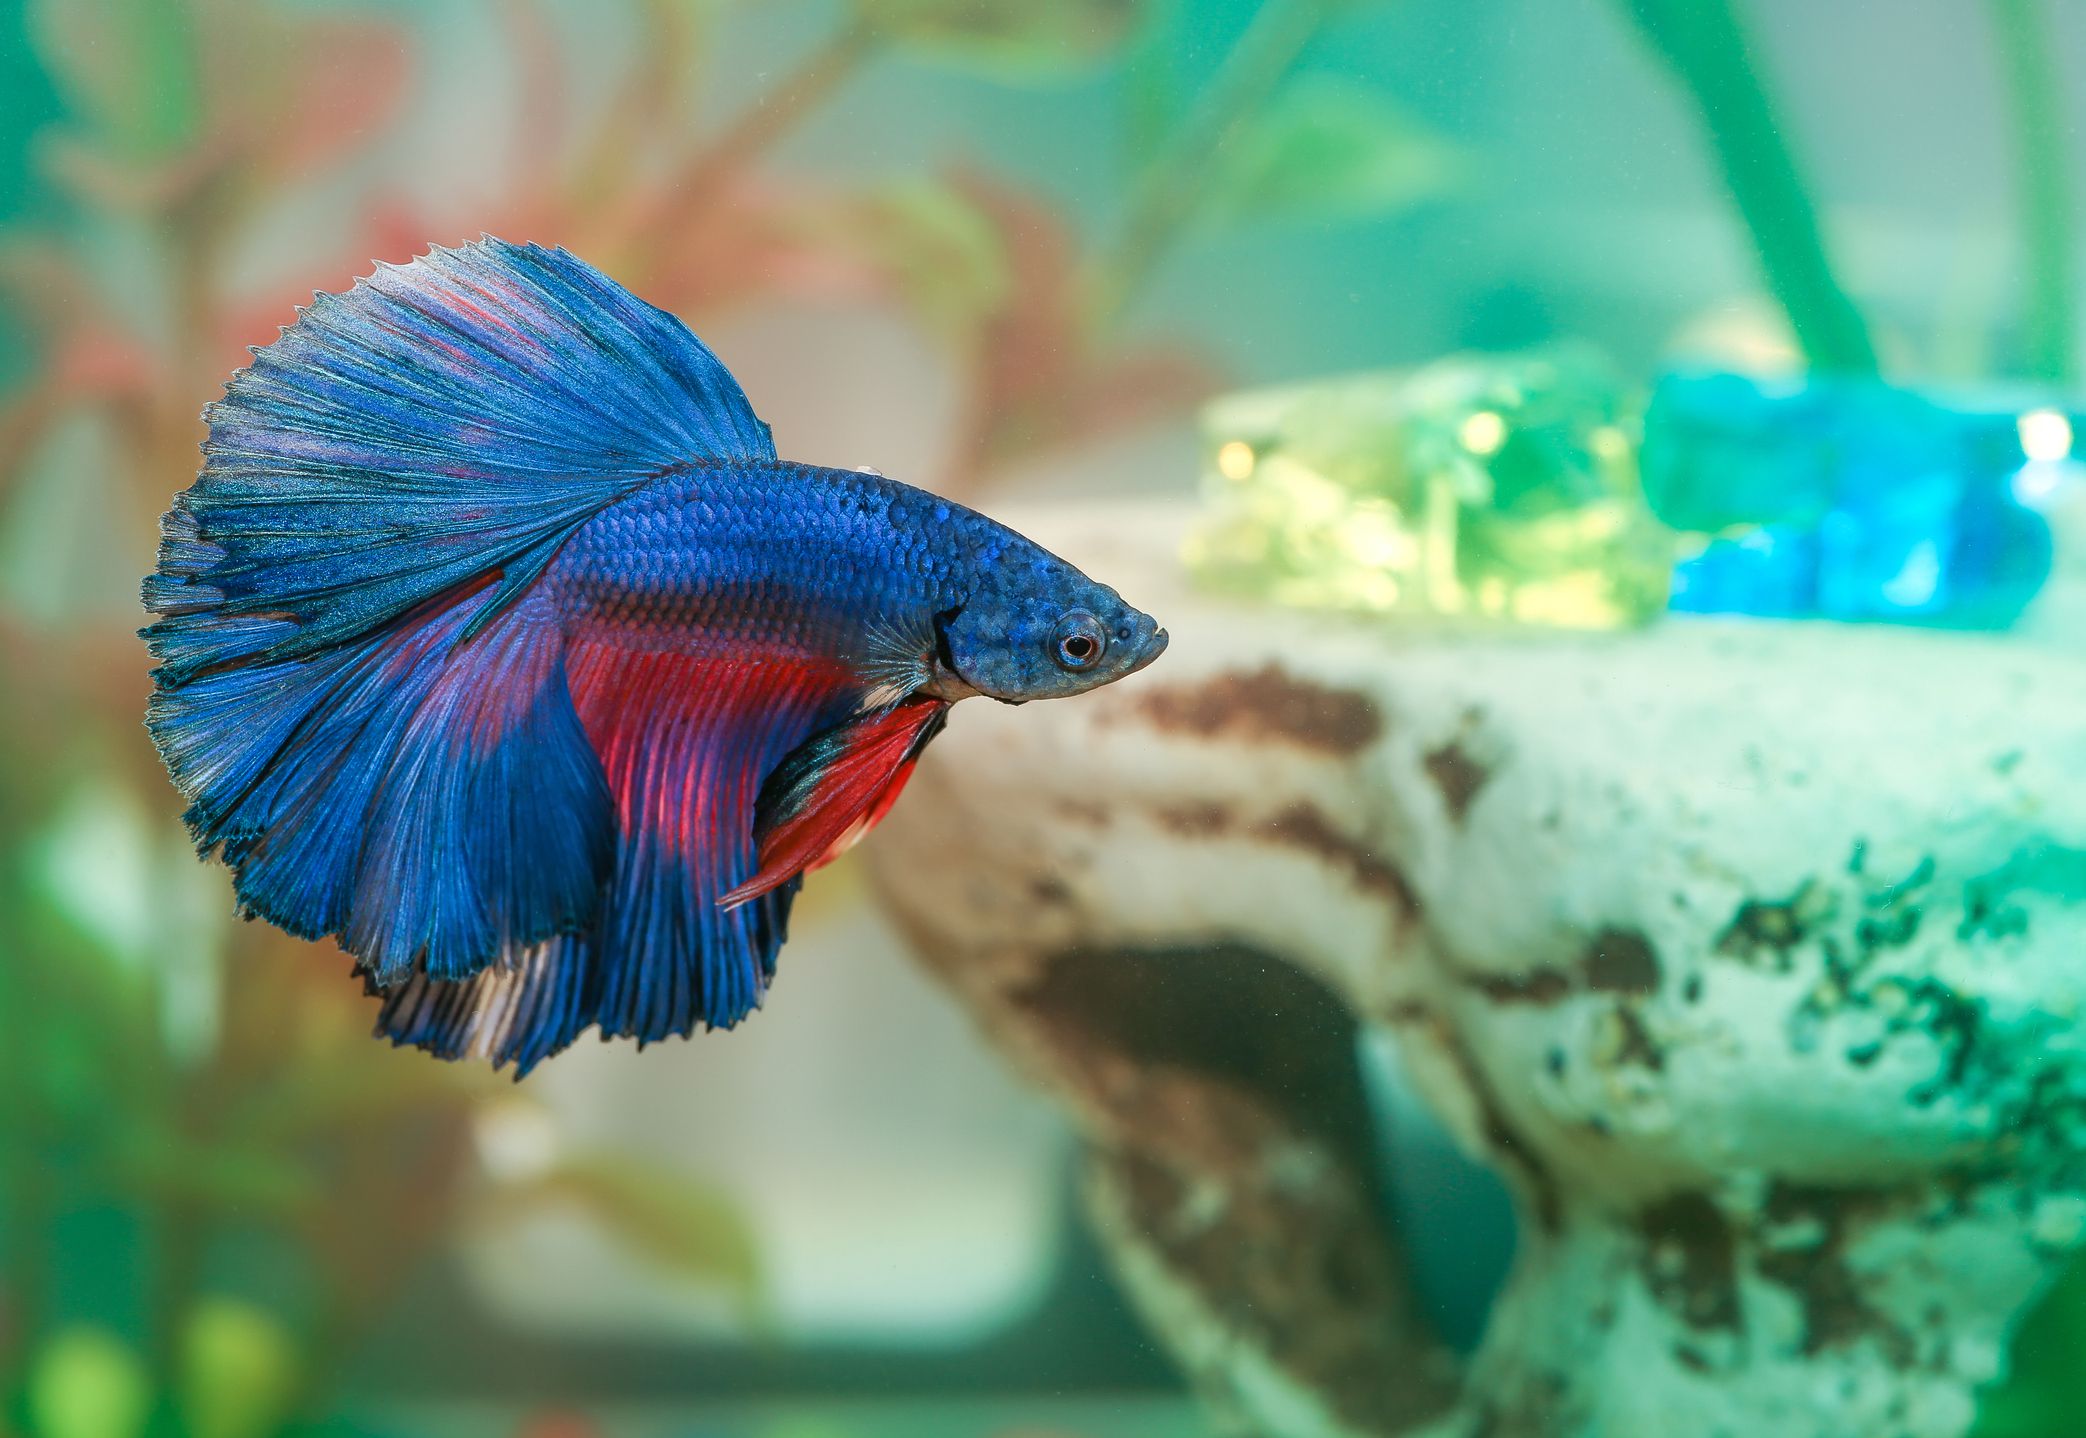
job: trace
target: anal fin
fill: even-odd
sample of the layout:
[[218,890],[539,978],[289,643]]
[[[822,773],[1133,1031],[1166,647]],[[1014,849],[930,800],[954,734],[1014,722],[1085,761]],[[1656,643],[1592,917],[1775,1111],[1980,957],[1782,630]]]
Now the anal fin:
[[647,1042],[704,1027],[729,1027],[758,1006],[771,978],[793,888],[775,890],[760,904],[726,911],[717,898],[756,869],[755,814],[763,776],[850,706],[846,674],[829,665],[756,650],[728,657],[642,649],[584,634],[573,642],[571,677],[577,710],[602,763],[619,819],[618,849],[589,958],[599,974],[593,1014],[602,1032]]

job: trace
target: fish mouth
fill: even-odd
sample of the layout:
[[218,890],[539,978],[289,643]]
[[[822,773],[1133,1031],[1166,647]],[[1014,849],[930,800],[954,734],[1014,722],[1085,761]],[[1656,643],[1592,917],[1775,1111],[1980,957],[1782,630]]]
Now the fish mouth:
[[1168,633],[1162,628],[1156,630],[1145,643],[1140,654],[1123,672],[1125,676],[1136,673],[1148,666],[1164,652],[1168,644]]

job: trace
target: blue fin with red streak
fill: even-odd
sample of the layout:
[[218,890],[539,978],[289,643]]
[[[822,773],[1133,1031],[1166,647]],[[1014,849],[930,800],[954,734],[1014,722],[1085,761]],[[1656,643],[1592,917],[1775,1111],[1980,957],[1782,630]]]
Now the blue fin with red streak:
[[603,508],[670,471],[710,457],[773,458],[771,439],[722,365],[687,329],[568,254],[489,239],[381,271],[342,296],[322,296],[231,382],[209,419],[203,472],[165,519],[158,571],[144,584],[156,689],[147,723],[190,807],[186,817],[201,849],[223,848],[244,907],[300,935],[336,934],[381,985],[418,973],[448,983],[587,926],[616,864],[614,799],[570,694],[559,616],[541,611],[529,586],[566,538]]
[[718,898],[756,870],[755,817],[762,782],[806,736],[825,729],[852,704],[855,685],[838,671],[772,660],[704,658],[673,652],[637,650],[581,634],[572,639],[567,653],[574,703],[605,774],[619,828],[615,857],[596,920],[588,931],[504,954],[501,962],[463,980],[418,973],[387,996],[378,1027],[395,1040],[451,1057],[478,1056],[525,1071],[594,1024],[604,1037],[631,1036],[644,1043],[706,1027],[730,1027],[758,1006],[772,977],[798,881],[788,878],[749,903],[724,909]]
[[535,596],[526,597],[469,640],[460,638],[495,596],[486,588],[404,617],[371,637],[311,657],[229,668],[154,694],[147,714],[170,768],[194,799],[185,817],[201,848],[222,847],[241,907],[304,937],[333,934],[382,982],[395,982],[415,967],[450,976],[471,973],[496,954],[576,927],[589,919],[612,854],[613,814],[600,768],[569,701],[555,615]]
[[755,813],[762,782],[805,738],[829,726],[853,703],[854,681],[841,670],[753,656],[725,659],[647,652],[579,639],[572,644],[573,688],[578,711],[603,765],[621,824],[621,843],[595,935],[601,988],[596,1020],[605,1036],[628,1035],[646,1042],[698,1026],[729,1027],[758,1006],[771,976],[787,901],[760,909],[723,909],[717,900],[756,871]]
[[290,658],[352,639],[459,585],[499,571],[502,604],[528,585],[565,537],[599,509],[672,469],[706,457],[775,458],[771,437],[724,366],[678,319],[640,301],[573,255],[489,239],[379,270],[344,294],[317,296],[206,411],[205,468],[166,519],[158,572],[145,582],[145,607],[162,617],[146,634],[167,685],[224,664]]
[[745,903],[837,858],[881,821],[902,790],[924,748],[943,729],[949,702],[929,697],[912,697],[856,717],[813,737],[790,754],[764,784],[757,806],[755,829],[758,868],[753,876],[721,897],[727,908]]

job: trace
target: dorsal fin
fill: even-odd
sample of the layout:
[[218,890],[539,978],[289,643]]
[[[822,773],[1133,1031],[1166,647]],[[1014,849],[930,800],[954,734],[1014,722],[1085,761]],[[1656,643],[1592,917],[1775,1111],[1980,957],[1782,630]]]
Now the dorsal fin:
[[565,535],[599,509],[670,469],[706,458],[774,459],[772,439],[723,365],[679,320],[638,299],[569,253],[487,239],[378,271],[342,295],[322,295],[229,382],[224,399],[209,408],[204,470],[166,518],[158,572],[145,582],[145,606],[163,618],[147,632],[165,686],[221,664],[307,655],[361,635],[458,585],[499,570],[502,590],[479,622],[490,621],[542,568]]

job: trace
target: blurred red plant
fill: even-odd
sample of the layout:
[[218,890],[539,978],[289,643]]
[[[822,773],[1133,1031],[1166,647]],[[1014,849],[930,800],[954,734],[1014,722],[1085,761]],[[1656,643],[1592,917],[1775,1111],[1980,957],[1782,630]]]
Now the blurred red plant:
[[[1337,0],[1273,0],[1204,91],[1147,145],[1116,247],[1087,247],[1048,200],[971,169],[864,185],[775,174],[760,161],[863,67],[888,54],[1035,75],[1084,70],[1152,24],[1142,0],[1071,0],[1052,6],[943,0],[854,0],[838,26],[755,102],[708,134],[693,121],[712,15],[675,0],[638,0],[638,38],[605,106],[582,108],[556,18],[540,0],[507,0],[502,12],[521,99],[510,118],[521,165],[498,198],[465,214],[431,213],[395,186],[358,178],[357,224],[260,293],[234,283],[227,264],[267,205],[299,192],[387,137],[409,95],[410,36],[388,21],[230,0],[147,6],[143,0],[48,1],[39,38],[78,121],[45,138],[46,170],[90,225],[98,215],[137,223],[151,238],[169,277],[168,314],[140,317],[113,303],[68,233],[18,233],[0,252],[0,285],[29,320],[48,357],[40,379],[0,412],[0,480],[48,425],[73,405],[103,409],[139,451],[142,501],[156,506],[166,477],[185,471],[198,411],[250,344],[264,343],[310,291],[340,289],[377,259],[392,262],[480,231],[569,247],[690,322],[781,294],[881,299],[907,311],[948,345],[967,394],[943,489],[968,493],[1013,461],[1175,412],[1209,388],[1214,370],[1184,345],[1127,338],[1119,321],[1156,261],[1193,219],[1204,188],[1224,188],[1220,164],[1270,102]],[[1381,149],[1412,137],[1366,132],[1358,141]]]
[[[199,0],[167,8],[165,50],[151,57],[119,41],[137,8],[120,4],[48,6],[42,40],[76,112],[89,121],[44,137],[45,169],[87,217],[110,215],[145,227],[170,277],[169,314],[139,317],[110,304],[81,252],[61,233],[15,235],[0,253],[0,278],[49,355],[40,379],[0,413],[0,476],[72,405],[102,409],[135,450],[144,504],[157,506],[166,476],[184,473],[199,410],[250,344],[263,343],[313,289],[340,289],[377,259],[399,263],[437,241],[485,231],[574,249],[655,302],[692,320],[780,293],[880,298],[927,313],[971,375],[964,435],[945,488],[972,489],[995,467],[1039,446],[1074,440],[1174,409],[1206,387],[1208,371],[1172,347],[1095,343],[1081,336],[1083,302],[1069,227],[1041,201],[975,175],[862,189],[764,175],[757,161],[858,68],[883,51],[962,43],[965,7],[867,3],[745,113],[705,139],[689,123],[701,22],[691,7],[655,0],[638,7],[643,35],[612,102],[598,114],[579,114],[552,18],[533,0],[510,0],[504,11],[526,102],[515,115],[524,172],[497,201],[466,216],[428,214],[401,194],[374,185],[358,207],[363,223],[262,294],[233,286],[227,259],[266,201],[318,179],[387,132],[407,95],[408,35],[382,20]],[[953,224],[994,251],[1004,282],[963,291],[931,264]],[[1136,5],[1093,2],[1075,59],[1128,32]],[[1029,40],[1046,51],[1068,28],[1057,22]]]

